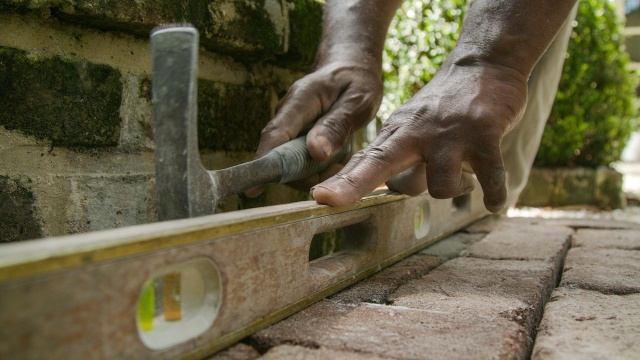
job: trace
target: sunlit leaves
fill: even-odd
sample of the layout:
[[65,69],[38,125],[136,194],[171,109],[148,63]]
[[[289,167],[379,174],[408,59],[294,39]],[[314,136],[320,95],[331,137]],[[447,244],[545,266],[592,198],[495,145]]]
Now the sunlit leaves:
[[581,0],[570,43],[555,103],[547,124],[536,162],[540,166],[578,166],[597,167],[618,160],[631,132],[637,128],[636,109],[634,104],[637,76],[626,69],[630,61],[623,48],[623,38],[621,34],[621,26],[610,2],[606,0]]
[[405,0],[401,8],[391,24],[385,48],[383,68],[385,79],[385,96],[378,114],[380,118],[385,119],[399,106],[407,100],[431,79],[455,44],[460,31],[465,8],[466,0]]

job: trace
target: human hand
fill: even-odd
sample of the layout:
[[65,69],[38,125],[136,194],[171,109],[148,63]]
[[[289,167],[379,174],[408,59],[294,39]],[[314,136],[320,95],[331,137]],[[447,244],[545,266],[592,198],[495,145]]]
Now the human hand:
[[[365,57],[362,62],[331,62],[320,67],[312,73],[295,82],[276,107],[276,115],[263,130],[255,158],[261,157],[272,149],[293,139],[307,131],[307,147],[312,157],[318,161],[323,161],[340,151],[354,131],[368,123],[374,116],[379,106],[382,95],[382,83],[379,65],[374,61],[367,62]],[[292,184],[293,187],[306,189],[336,174],[348,160],[348,156],[340,163],[333,164],[323,172]],[[264,190],[263,186],[248,190],[245,194],[250,197],[258,196]]]
[[485,207],[490,211],[498,212],[506,202],[505,172],[500,150],[501,139],[519,120],[525,108],[527,96],[527,81],[525,75],[511,67],[461,58],[456,61],[453,52],[450,59],[430,82],[386,121],[380,134],[367,148],[354,155],[348,164],[333,177],[312,188],[312,196],[320,203],[338,206],[353,203],[386,181],[390,189],[409,194],[418,194],[428,188],[430,195],[436,198],[450,198],[474,189],[474,178],[462,170],[463,163],[467,162],[474,171],[483,190]]

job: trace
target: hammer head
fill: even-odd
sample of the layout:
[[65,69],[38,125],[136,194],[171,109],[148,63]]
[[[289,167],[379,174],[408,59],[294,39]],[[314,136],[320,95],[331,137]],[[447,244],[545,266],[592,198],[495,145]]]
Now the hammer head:
[[156,28],[151,35],[151,43],[153,67],[152,72],[152,91],[154,115],[154,136],[156,144],[155,154],[156,160],[156,183],[159,221],[213,214],[216,207],[215,181],[202,165],[198,150],[197,121],[197,69],[199,38],[197,30],[191,26]]

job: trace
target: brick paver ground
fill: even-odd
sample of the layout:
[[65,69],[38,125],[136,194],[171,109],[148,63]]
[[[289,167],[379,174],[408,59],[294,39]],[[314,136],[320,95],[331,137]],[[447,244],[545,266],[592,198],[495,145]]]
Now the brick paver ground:
[[640,359],[640,230],[605,229],[579,229],[574,235],[572,241],[573,246],[569,252],[565,264],[563,277],[559,287],[555,289],[547,306],[534,349],[533,359],[567,359],[571,358],[594,359]]
[[640,359],[640,225],[613,221],[514,219],[492,217],[477,223],[458,233],[260,332],[213,358],[235,360],[248,359],[505,359]]

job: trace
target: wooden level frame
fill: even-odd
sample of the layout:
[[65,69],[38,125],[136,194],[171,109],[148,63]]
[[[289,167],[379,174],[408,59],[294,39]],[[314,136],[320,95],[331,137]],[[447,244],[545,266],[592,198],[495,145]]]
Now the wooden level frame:
[[[196,359],[208,356],[392,264],[487,215],[479,188],[456,199],[436,200],[427,194],[411,197],[385,192],[374,194],[350,206],[334,208],[309,201],[105,231],[3,245],[0,256],[0,358],[119,358],[154,359],[175,358]],[[214,315],[201,333],[164,348],[153,347],[140,329],[138,303],[144,285],[167,269],[199,259],[214,263],[216,276],[215,301]],[[344,228],[346,245],[343,251],[309,262],[309,250],[313,235]],[[180,326],[176,326],[176,336],[181,336]]]

